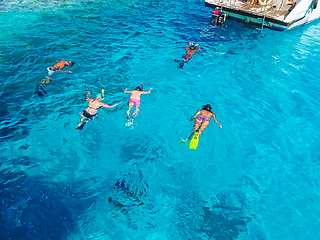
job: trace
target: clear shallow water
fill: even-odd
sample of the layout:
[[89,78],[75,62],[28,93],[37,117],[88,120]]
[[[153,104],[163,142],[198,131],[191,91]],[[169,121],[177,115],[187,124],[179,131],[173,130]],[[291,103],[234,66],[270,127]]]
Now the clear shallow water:
[[[0,75],[1,79],[0,136],[1,167],[0,239],[13,239],[319,239],[319,233],[319,120],[318,74],[320,26],[318,21],[304,27],[284,33],[251,29],[230,20],[224,28],[216,28],[208,23],[211,12],[201,1],[75,1],[18,2],[10,1],[1,2],[0,26]],[[202,135],[196,151],[189,150],[186,146],[178,144],[179,140],[188,136],[192,128],[189,118],[206,103],[211,103],[223,130],[212,122]],[[81,132],[74,130],[80,119],[79,113],[87,106],[83,96],[87,87],[95,94],[103,87],[106,91],[106,102],[110,104],[123,101],[119,107],[110,110],[100,109],[98,118],[87,124]],[[132,127],[125,127],[128,95],[123,93],[126,86],[131,89],[144,82],[145,89],[153,88],[152,93],[142,97],[141,114],[136,118]],[[46,68],[61,59],[77,62],[71,69],[75,74],[56,73],[51,83],[45,87],[49,95],[40,98],[33,93],[38,83],[46,74]],[[188,41],[199,42],[201,49],[183,69],[179,69],[173,59],[181,56]]]

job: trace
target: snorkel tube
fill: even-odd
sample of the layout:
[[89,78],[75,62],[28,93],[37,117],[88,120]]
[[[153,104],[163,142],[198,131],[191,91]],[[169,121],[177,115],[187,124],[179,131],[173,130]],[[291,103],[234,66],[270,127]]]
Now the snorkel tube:
[[143,91],[143,84],[141,84],[141,91]]

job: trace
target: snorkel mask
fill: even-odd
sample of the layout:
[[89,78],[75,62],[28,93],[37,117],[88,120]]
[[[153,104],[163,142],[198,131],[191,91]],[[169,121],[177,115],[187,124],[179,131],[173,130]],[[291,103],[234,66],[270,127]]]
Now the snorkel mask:
[[103,89],[100,91],[102,92],[97,95],[98,96],[100,101],[103,101],[104,99],[104,89]]

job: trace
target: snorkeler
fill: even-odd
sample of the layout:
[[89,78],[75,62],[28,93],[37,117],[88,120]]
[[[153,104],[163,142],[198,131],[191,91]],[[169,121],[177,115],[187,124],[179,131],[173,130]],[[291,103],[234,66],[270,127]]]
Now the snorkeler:
[[[186,47],[185,45],[186,54],[182,56],[182,59],[180,61],[176,59],[174,59],[174,61],[179,62],[179,67],[182,68],[183,68],[185,62],[188,62],[191,58],[193,54],[197,51],[201,50],[199,46],[199,44],[195,44],[195,46],[193,43],[189,42],[189,43]],[[195,48],[196,46],[197,48],[197,49]],[[190,45],[190,49],[189,47]]]
[[125,89],[124,93],[131,93],[129,101],[129,104],[127,112],[128,120],[130,119],[130,111],[133,106],[135,106],[135,110],[132,115],[131,120],[131,121],[138,115],[140,104],[140,98],[141,94],[150,94],[150,93],[152,89],[151,87],[148,92],[143,92],[143,84],[142,86],[141,84],[142,88],[139,86],[135,88],[135,89],[131,91],[127,91],[128,87]]
[[[202,133],[209,124],[210,122],[210,118],[213,117],[213,118],[218,125],[219,123],[219,127],[222,128],[222,126],[218,121],[215,116],[215,114],[211,112],[212,107],[208,104],[204,106],[203,106],[202,110],[200,110],[189,120],[192,121],[195,119],[193,131],[192,132],[188,139],[191,139],[192,135],[199,129],[199,135],[203,134]],[[200,126],[200,130],[199,128]]]
[[49,75],[44,78],[41,82],[40,80],[41,86],[46,83],[46,84],[50,83],[52,76],[52,75],[55,71],[66,72],[73,73],[70,71],[62,71],[62,69],[66,66],[64,65],[70,66],[74,66],[72,65],[76,64],[70,61],[69,62],[65,61],[59,61],[52,66],[47,68],[48,74]]
[[88,90],[85,98],[88,103],[88,107],[81,113],[79,114],[82,116],[81,120],[76,129],[81,130],[87,122],[97,117],[97,112],[100,107],[111,108],[112,108],[118,105],[120,103],[115,104],[110,106],[102,102],[104,98],[104,92],[102,89],[102,93],[98,94],[94,99],[89,98],[90,93]]

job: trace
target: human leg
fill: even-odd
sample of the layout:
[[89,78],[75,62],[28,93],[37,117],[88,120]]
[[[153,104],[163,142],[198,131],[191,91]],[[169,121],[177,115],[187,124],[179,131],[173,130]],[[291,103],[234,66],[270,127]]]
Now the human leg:
[[79,124],[78,125],[76,129],[81,130],[84,126],[86,122],[87,124],[87,122],[89,119],[84,116],[83,113],[80,112],[80,114],[82,117]]
[[181,60],[179,63],[179,68],[183,68],[185,61],[186,60]]
[[130,115],[130,111],[134,104],[133,103],[129,101],[128,108],[127,112],[126,112],[129,119]]
[[207,121],[204,121],[201,125],[200,129],[199,130],[199,135],[203,134],[202,133],[209,124],[211,122]]
[[133,119],[134,118],[138,115],[140,104],[139,102],[139,104],[135,104],[135,110],[132,115]]
[[191,134],[188,139],[190,139],[193,135],[198,129],[201,125],[201,122],[197,119],[195,119],[194,126]]
[[51,82],[51,76],[47,76],[41,80],[40,83],[41,85],[39,86],[41,86],[46,83],[47,84]]

